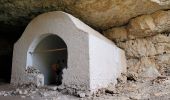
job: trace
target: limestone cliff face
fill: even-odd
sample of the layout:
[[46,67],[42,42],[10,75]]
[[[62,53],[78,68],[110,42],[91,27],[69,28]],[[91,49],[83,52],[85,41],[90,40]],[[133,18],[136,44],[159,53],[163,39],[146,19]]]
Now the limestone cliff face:
[[140,77],[145,77],[156,76],[161,74],[166,75],[170,75],[170,32],[170,12],[169,10],[167,11],[160,11],[150,14],[139,16],[130,20],[128,24],[124,26],[120,27],[113,28],[103,32],[105,36],[114,41],[115,41],[118,46],[126,51],[126,55],[128,60],[128,72],[130,73],[134,73],[134,72]]
[[112,27],[116,26],[120,26],[126,24],[129,20],[130,19],[140,15],[153,13],[154,12],[159,10],[168,9],[170,8],[170,1],[168,0],[1,0],[0,3],[0,22],[3,22],[11,24],[25,24],[37,15],[41,13],[51,11],[58,10],[62,10],[72,14],[73,15],[79,18],[89,25],[99,30],[105,30]]
[[[13,44],[19,37],[22,33],[29,21],[39,14],[46,12],[59,10],[67,12],[80,19],[90,26],[97,30],[101,32],[107,37],[112,40],[120,47],[126,51],[128,62],[128,71],[137,73],[139,76],[145,74],[151,74],[147,71],[156,68],[153,73],[165,74],[169,74],[170,63],[170,38],[169,34],[170,28],[170,11],[167,9],[170,9],[170,0],[0,0],[0,32],[1,32],[0,36],[0,40],[6,41],[7,46],[9,52],[4,53],[11,53]],[[5,49],[0,48],[1,54],[3,54]],[[3,43],[0,43],[0,47]],[[8,36],[12,36],[11,38]]]

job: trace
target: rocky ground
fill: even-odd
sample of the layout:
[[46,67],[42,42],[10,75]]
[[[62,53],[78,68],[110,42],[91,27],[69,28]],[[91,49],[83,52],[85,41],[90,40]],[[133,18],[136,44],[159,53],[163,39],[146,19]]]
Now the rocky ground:
[[132,79],[127,81],[127,83],[121,82],[115,86],[117,87],[115,88],[112,87],[114,86],[110,86],[106,89],[103,89],[99,90],[99,92],[94,95],[90,96],[85,96],[85,94],[81,93],[80,92],[77,96],[69,95],[71,91],[60,86],[58,87],[54,86],[36,87],[33,85],[24,85],[16,87],[9,84],[0,83],[0,100],[18,100],[22,99],[27,100],[170,100],[170,77],[164,76],[160,76],[154,79],[148,79],[150,78],[134,80]]

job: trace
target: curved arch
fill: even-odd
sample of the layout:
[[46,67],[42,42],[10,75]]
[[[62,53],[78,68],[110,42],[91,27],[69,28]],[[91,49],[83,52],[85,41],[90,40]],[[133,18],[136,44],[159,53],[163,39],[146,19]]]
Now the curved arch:
[[27,57],[26,66],[26,70],[28,66],[33,66],[32,57],[31,53],[34,52],[34,51],[36,47],[42,39],[43,39],[50,35],[55,35],[51,33],[45,33],[47,34],[43,34],[39,36],[36,36],[33,40],[33,41],[30,45],[27,52]]
[[[66,44],[67,44],[68,52],[68,58],[67,62],[69,67],[68,66],[67,70],[63,70],[63,84],[67,85],[72,84],[84,85],[89,88],[89,38],[89,34],[93,32],[88,26],[84,25],[83,24],[84,29],[81,29],[74,24],[80,23],[77,25],[81,25],[84,23],[82,23],[78,20],[72,16],[68,14],[67,13],[54,11],[55,12],[51,12],[43,14],[42,14],[35,18],[29,23],[20,39],[15,43],[14,48],[13,59],[12,70],[12,74],[11,83],[15,84],[28,82],[28,81],[32,82],[32,80],[29,80],[29,77],[27,77],[25,72],[26,68],[26,66],[32,66],[33,64],[32,60],[28,60],[31,59],[31,55],[29,55],[29,52],[33,52],[35,48],[37,43],[50,34],[53,34],[58,36],[63,39]],[[84,30],[89,30],[89,32],[88,32]],[[83,73],[79,73],[82,71],[83,69]],[[26,76],[21,76],[24,75]]]
[[51,34],[57,35],[58,36],[63,39],[66,44],[67,44],[68,52],[68,59],[67,64],[68,62],[68,68],[65,70],[63,70],[63,85],[66,85],[75,84],[84,86],[89,89],[90,85],[89,58],[89,36],[95,36],[99,38],[99,33],[98,33],[80,21],[69,14],[63,12],[59,12],[55,11],[54,12],[50,12],[48,13],[42,14],[35,18],[29,23],[20,39],[15,43],[14,48],[13,58],[12,71],[12,75],[11,82],[12,84],[25,83],[32,82],[26,73],[26,66],[32,66],[33,64],[32,60],[28,60],[31,59],[31,54],[30,56],[29,52],[34,52],[34,50],[37,44],[35,43],[38,43],[46,37]]
[[57,34],[51,33],[47,33],[45,34],[39,35],[35,37],[34,38],[30,45],[29,46],[27,53],[27,58],[26,65],[26,69],[28,66],[32,66],[31,53],[34,52],[34,51],[39,43],[45,38],[51,35],[56,36],[62,40],[63,42],[63,44],[64,42],[67,48],[67,46],[65,40],[64,40],[59,36]]
[[[49,34],[44,34],[38,37],[36,37],[29,47],[28,51],[27,52],[27,64],[26,69],[29,65],[29,67],[34,67],[40,71],[44,76],[44,83],[47,84],[56,84],[60,85],[62,82],[62,72],[64,68],[67,68],[67,61],[68,57],[67,46],[64,40],[57,35],[55,34],[47,33]],[[56,67],[58,67],[57,71],[56,68]],[[56,66],[57,65],[59,66]]]
[[[68,52],[68,68],[63,71],[63,76],[62,85],[66,86],[73,87],[77,86],[78,88],[95,91],[95,90],[100,88],[105,87],[111,82],[115,83],[117,78],[121,73],[121,72],[125,71],[126,65],[125,55],[123,51],[115,46],[111,41],[107,39],[97,32],[79,20],[67,13],[54,11],[48,13],[42,14],[32,20],[27,27],[24,32],[20,39],[15,43],[13,56],[12,73],[11,84],[21,84],[31,82],[36,83],[34,84],[39,85],[39,79],[38,75],[29,77],[25,70],[27,66],[31,65],[31,66],[35,65],[34,60],[42,57],[31,57],[31,53],[37,52],[40,48],[38,47],[39,43],[43,45],[43,40],[48,41],[50,35],[57,36],[61,38],[67,46]],[[35,63],[40,62],[41,66],[40,68],[45,68],[46,64],[50,66],[50,63],[43,64],[41,58]],[[48,46],[48,44],[53,44],[53,42],[50,43],[46,42]],[[56,58],[51,57],[49,59],[53,58],[55,60]],[[39,55],[42,56],[44,55]],[[41,78],[44,76],[40,77]]]

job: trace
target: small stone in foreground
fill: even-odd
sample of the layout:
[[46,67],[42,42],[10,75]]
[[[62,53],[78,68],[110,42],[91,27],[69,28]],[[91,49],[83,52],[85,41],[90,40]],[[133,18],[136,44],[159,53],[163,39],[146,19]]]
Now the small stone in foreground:
[[79,92],[78,95],[79,97],[83,98],[87,95],[85,93],[81,92]]

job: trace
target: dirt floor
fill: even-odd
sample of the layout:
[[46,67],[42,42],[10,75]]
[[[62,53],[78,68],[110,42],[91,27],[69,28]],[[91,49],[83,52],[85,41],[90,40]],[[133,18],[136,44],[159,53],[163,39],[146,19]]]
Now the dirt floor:
[[82,96],[81,97],[70,95],[69,96],[70,91],[69,90],[64,88],[64,87],[51,86],[47,86],[39,88],[38,88],[33,85],[26,85],[18,86],[18,87],[10,85],[11,84],[0,83],[0,100],[46,100],[170,100],[170,77],[166,77],[160,76],[162,77],[158,77],[155,79],[138,79],[138,81],[127,81],[127,83],[120,83],[116,85],[116,88],[113,88],[113,86],[110,86],[106,89],[102,89],[94,95],[92,96],[86,96],[83,93],[78,96]]

